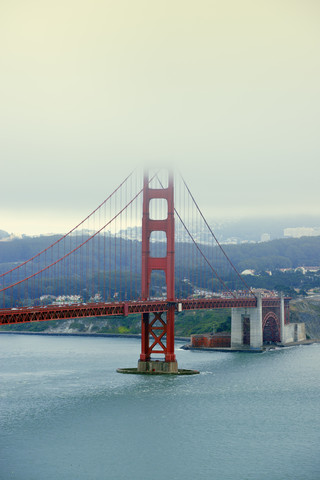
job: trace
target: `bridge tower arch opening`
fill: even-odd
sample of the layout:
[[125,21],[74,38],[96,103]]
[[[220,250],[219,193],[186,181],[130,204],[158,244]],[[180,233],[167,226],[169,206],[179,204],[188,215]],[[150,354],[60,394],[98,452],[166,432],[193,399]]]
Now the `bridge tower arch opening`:
[[243,345],[250,345],[250,316],[245,316],[244,314],[242,321],[242,329]]
[[280,330],[280,326],[278,317],[273,312],[269,312],[264,319],[263,324],[263,343],[277,343],[281,341]]

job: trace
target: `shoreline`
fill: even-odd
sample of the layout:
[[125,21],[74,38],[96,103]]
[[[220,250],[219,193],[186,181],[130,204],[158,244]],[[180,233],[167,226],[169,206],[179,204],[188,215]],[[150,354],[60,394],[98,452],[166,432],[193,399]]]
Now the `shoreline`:
[[266,351],[285,348],[296,346],[305,345],[311,345],[316,343],[320,343],[320,339],[309,339],[301,341],[292,342],[285,344],[264,345],[263,347],[259,348],[236,348],[228,347],[222,348],[216,347],[218,348],[212,347],[213,348],[205,347],[193,347],[189,344],[187,344],[182,347],[184,350],[197,351],[205,351],[228,352],[234,352],[257,353],[262,353]]
[[[224,348],[220,348],[192,347],[191,344],[186,344],[181,347],[185,350],[196,351],[208,351],[231,352],[240,352],[259,353],[270,350],[302,345],[309,345],[317,343],[320,343],[320,339],[309,339],[298,342],[291,342],[287,344],[268,345],[255,349],[243,349],[226,347]],[[18,335],[41,336],[68,336],[81,337],[124,338],[141,339],[141,334],[131,334],[109,333],[84,333],[44,332],[11,331],[0,331],[0,335]],[[190,341],[190,337],[175,336],[175,341]]]
[[[36,335],[51,336],[66,336],[89,337],[103,337],[124,338],[130,338],[141,339],[141,334],[131,334],[109,333],[74,333],[52,332],[30,332],[24,331],[26,332],[18,331],[0,331],[0,335],[4,334],[15,335],[31,335],[38,336]],[[175,336],[175,340],[180,341],[189,341],[191,337],[185,337]]]

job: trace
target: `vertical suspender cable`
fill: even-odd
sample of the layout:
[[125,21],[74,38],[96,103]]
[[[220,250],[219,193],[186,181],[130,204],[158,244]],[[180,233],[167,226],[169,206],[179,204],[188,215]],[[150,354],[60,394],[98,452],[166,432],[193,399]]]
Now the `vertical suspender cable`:
[[[119,274],[119,300],[122,301],[122,234],[122,215],[121,213],[119,220],[120,225],[119,228],[120,229],[119,240],[120,244],[119,245],[119,259],[120,257],[119,264],[120,269]],[[120,209],[122,209],[122,190],[121,188],[119,196],[120,198]]]
[[[106,229],[104,229],[103,232],[103,301],[106,302]],[[106,224],[106,207],[104,204],[104,219],[103,224]]]
[[[134,224],[133,221],[132,212],[133,214],[132,203],[130,206],[131,231],[130,248],[130,259],[129,264],[130,262],[129,275],[130,292],[129,297],[131,301],[132,299],[132,254],[133,240],[134,236],[133,234],[134,230],[133,229],[135,224],[135,220],[134,218]],[[130,199],[132,196],[132,180],[131,178],[130,187]]]

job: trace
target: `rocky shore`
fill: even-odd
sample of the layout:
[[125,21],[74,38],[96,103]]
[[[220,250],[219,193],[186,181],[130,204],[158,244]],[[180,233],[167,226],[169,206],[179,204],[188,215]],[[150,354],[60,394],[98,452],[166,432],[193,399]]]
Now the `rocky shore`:
[[307,339],[320,339],[320,295],[314,295],[312,296],[304,297],[291,300],[290,305],[290,322],[293,323],[297,322],[300,323],[305,323]]

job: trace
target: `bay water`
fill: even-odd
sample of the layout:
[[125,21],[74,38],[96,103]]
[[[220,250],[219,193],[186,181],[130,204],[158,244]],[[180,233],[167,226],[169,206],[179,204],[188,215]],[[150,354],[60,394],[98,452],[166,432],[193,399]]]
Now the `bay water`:
[[135,338],[114,338],[0,334],[0,480],[101,480],[105,479],[156,480],[222,479],[249,480],[320,480],[320,344],[278,349],[259,354],[186,351],[181,349],[182,342],[177,342],[176,351],[179,367],[200,370],[200,376],[150,376],[118,374],[117,367],[135,367],[140,353],[140,340]]

